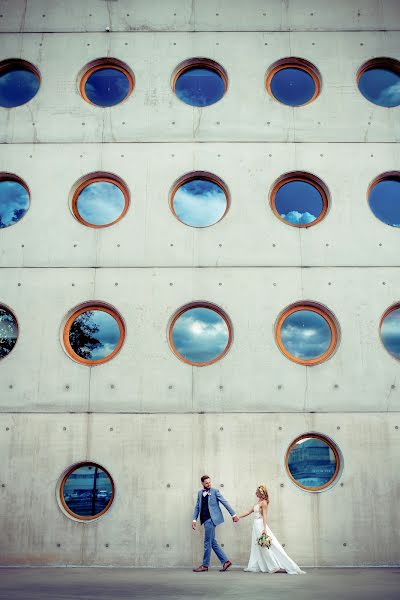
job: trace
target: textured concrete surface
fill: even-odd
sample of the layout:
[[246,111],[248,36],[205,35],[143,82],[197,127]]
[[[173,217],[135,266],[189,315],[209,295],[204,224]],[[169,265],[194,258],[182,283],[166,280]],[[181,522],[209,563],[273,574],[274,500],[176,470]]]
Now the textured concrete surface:
[[0,600],[67,600],[71,599],[94,600],[160,600],[190,600],[194,598],[201,600],[226,600],[230,599],[243,600],[258,600],[262,598],[274,600],[333,600],[399,600],[400,569],[308,569],[307,574],[302,576],[291,576],[281,573],[271,575],[246,573],[234,567],[224,574],[215,570],[201,574],[194,574],[190,570],[120,569],[86,569],[78,568],[70,569],[60,568],[42,569],[0,569]]

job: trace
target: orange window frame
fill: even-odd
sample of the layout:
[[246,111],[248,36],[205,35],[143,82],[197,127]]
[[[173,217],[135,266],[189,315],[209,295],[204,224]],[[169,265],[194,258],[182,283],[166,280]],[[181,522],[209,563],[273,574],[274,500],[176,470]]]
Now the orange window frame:
[[270,68],[267,73],[265,83],[267,91],[272,98],[284,106],[289,106],[282,102],[272,93],[271,84],[272,79],[277,72],[287,68],[294,68],[302,70],[309,74],[312,78],[315,85],[315,90],[313,95],[306,103],[292,106],[290,107],[293,108],[305,106],[313,101],[320,95],[321,89],[321,77],[317,68],[307,60],[293,57],[294,58],[286,58],[276,62]]
[[[297,437],[290,445],[286,453],[285,461],[285,465],[286,471],[288,475],[295,485],[302,489],[309,491],[319,491],[330,487],[337,477],[340,467],[340,456],[338,451],[333,443],[327,438],[325,436],[312,433],[308,434],[303,434]],[[290,451],[297,443],[299,441],[305,438],[312,438],[321,440],[326,443],[333,452],[335,456],[336,462],[336,466],[335,471],[333,475],[329,481],[325,484],[321,486],[313,487],[305,486],[299,483],[292,475],[288,464],[289,460]]]
[[101,59],[94,64],[95,65],[89,67],[84,73],[81,78],[79,85],[80,94],[84,99],[86,101],[93,106],[101,108],[111,108],[113,107],[101,106],[94,103],[88,98],[85,89],[85,85],[89,77],[98,70],[108,68],[117,70],[123,73],[127,77],[129,84],[129,90],[127,94],[119,103],[113,106],[117,106],[126,100],[131,94],[135,85],[135,79],[133,74],[128,67],[124,65],[115,59]]
[[[121,317],[116,311],[101,304],[94,304],[92,305],[87,305],[76,310],[73,313],[68,319],[64,327],[63,338],[64,346],[68,354],[74,361],[91,366],[102,364],[112,359],[120,350],[124,342],[126,333],[125,332],[125,327]],[[69,334],[72,323],[83,313],[91,311],[92,310],[97,310],[109,313],[118,322],[120,333],[120,338],[116,347],[110,355],[101,359],[91,360],[85,359],[79,356],[73,349],[69,340]]]
[[[308,228],[317,224],[325,218],[329,207],[329,196],[326,188],[318,178],[310,174],[304,173],[294,173],[282,177],[275,183],[270,194],[270,205],[276,217],[285,224],[297,228]],[[323,205],[321,213],[315,220],[310,223],[304,224],[297,224],[291,223],[282,218],[276,207],[275,200],[277,192],[285,185],[294,181],[299,181],[307,183],[315,187],[320,194],[322,199]]]
[[[72,211],[76,219],[81,223],[86,226],[97,229],[101,229],[115,224],[123,218],[128,210],[130,202],[130,195],[125,185],[116,178],[113,178],[109,176],[104,176],[98,175],[94,177],[86,179],[78,186],[73,195],[71,205]],[[80,215],[77,204],[78,202],[79,196],[84,189],[90,185],[99,182],[103,182],[110,183],[118,187],[123,194],[125,202],[124,208],[120,215],[113,221],[109,223],[97,225],[88,222]]]
[[[232,325],[229,318],[223,310],[214,304],[206,302],[193,302],[182,307],[176,312],[171,321],[168,330],[168,338],[169,344],[174,354],[183,362],[190,365],[200,367],[207,366],[215,363],[222,359],[226,355],[230,348],[233,338]],[[180,316],[189,310],[195,308],[206,308],[214,311],[223,319],[227,326],[228,330],[228,340],[223,352],[213,360],[202,363],[197,363],[184,358],[175,347],[172,338],[173,327]]]
[[[327,311],[311,304],[301,303],[302,304],[297,304],[285,309],[279,317],[276,325],[275,334],[277,344],[282,353],[293,362],[307,366],[311,366],[319,364],[326,361],[333,353],[336,348],[338,340],[338,336],[337,327],[333,318]],[[314,312],[323,317],[330,327],[331,335],[331,340],[328,349],[321,355],[313,359],[306,360],[293,356],[285,347],[281,338],[281,329],[286,318],[292,314],[302,310],[306,310]]]
[[[69,469],[66,474],[63,478],[60,487],[60,498],[62,505],[66,512],[75,518],[82,521],[91,521],[97,519],[108,511],[112,504],[114,499],[115,493],[115,488],[113,479],[109,473],[105,468],[98,464],[90,461],[86,461],[73,466]],[[110,500],[101,512],[95,515],[87,517],[79,515],[75,513],[70,509],[65,501],[64,496],[64,489],[65,483],[71,474],[76,470],[85,466],[91,466],[100,468],[108,477],[111,483],[112,488],[112,492]]]

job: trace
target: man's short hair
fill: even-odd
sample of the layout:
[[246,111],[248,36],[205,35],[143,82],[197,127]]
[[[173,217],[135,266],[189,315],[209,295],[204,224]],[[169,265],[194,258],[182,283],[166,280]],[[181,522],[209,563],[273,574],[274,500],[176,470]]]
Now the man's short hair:
[[211,478],[207,475],[203,475],[201,478],[201,482],[204,483],[205,479],[206,480]]

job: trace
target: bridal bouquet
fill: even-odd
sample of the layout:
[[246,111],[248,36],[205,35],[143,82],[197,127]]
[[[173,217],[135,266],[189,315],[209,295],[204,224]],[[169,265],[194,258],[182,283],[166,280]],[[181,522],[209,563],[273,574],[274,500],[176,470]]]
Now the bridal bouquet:
[[263,533],[257,540],[257,544],[262,547],[270,548],[272,540],[271,539],[268,535]]

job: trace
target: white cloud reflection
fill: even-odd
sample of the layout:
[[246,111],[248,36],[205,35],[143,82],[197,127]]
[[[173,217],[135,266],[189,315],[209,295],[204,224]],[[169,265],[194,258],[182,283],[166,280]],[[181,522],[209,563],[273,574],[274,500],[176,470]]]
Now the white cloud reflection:
[[226,209],[227,201],[224,191],[216,184],[207,180],[196,179],[183,184],[178,189],[174,196],[173,205],[176,214],[179,219],[186,224],[195,227],[205,227],[214,224],[221,219]]
[[79,195],[77,202],[77,209],[80,215],[84,220],[93,225],[105,225],[113,222],[120,216],[124,209],[125,205],[125,199],[123,194],[119,187],[112,183],[108,182],[95,182],[86,186]]
[[214,359],[224,352],[229,338],[229,333],[227,325],[224,319],[217,313],[211,309],[201,307],[190,309],[182,314],[177,320],[174,325],[172,333],[172,340],[176,350],[187,360],[200,364]]

